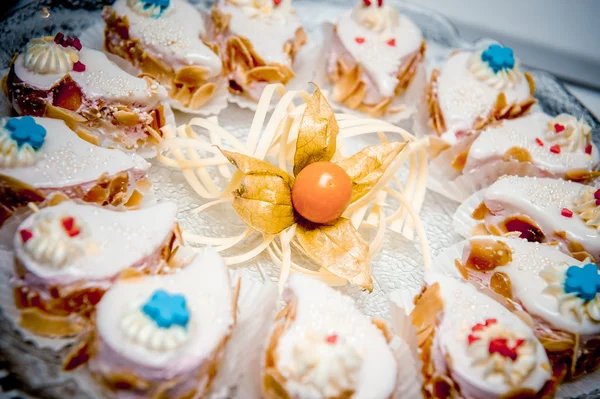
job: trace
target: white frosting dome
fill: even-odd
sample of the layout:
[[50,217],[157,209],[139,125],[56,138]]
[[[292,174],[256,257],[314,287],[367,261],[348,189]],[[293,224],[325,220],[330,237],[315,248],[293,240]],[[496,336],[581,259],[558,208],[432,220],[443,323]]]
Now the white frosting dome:
[[578,197],[574,202],[575,207],[574,209],[579,215],[586,225],[600,231],[600,197],[600,193],[600,188],[588,186],[584,186],[581,190]]
[[246,15],[251,18],[259,18],[268,20],[271,19],[282,19],[287,17],[295,12],[292,6],[292,0],[228,0],[227,3],[237,7],[241,8]]
[[39,74],[65,74],[73,70],[73,66],[79,59],[77,52],[73,47],[65,47],[54,42],[54,38],[48,36],[46,37],[33,39],[27,44],[24,57],[24,66],[30,71]]
[[284,376],[302,382],[305,386],[313,389],[321,397],[339,397],[343,392],[354,391],[362,363],[362,359],[355,348],[348,343],[341,337],[334,335],[327,336],[308,332],[304,339],[297,342],[294,349],[295,362],[290,370],[282,370]]
[[[591,143],[591,127],[586,123],[569,114],[561,114],[548,121],[548,131],[546,135],[547,141],[556,143],[572,152],[579,151],[586,151],[586,149]],[[589,151],[591,152],[591,147],[589,147]]]
[[503,69],[497,72],[492,69],[489,64],[482,60],[483,51],[472,53],[468,60],[468,65],[469,69],[474,75],[478,79],[490,86],[498,90],[504,90],[509,88],[513,88],[523,80],[523,75],[520,70],[520,61],[515,58],[515,66],[511,69]]
[[360,0],[352,12],[353,19],[362,26],[370,30],[380,33],[394,29],[399,25],[400,20],[400,16],[395,7],[386,4],[381,6],[377,5],[374,0],[367,5],[367,2]]
[[23,248],[29,257],[40,263],[56,268],[61,268],[67,266],[94,249],[92,243],[88,241],[88,235],[87,228],[79,218],[76,219],[65,214],[60,216],[47,214],[40,214],[35,216],[31,230],[21,230],[21,237],[24,242]]

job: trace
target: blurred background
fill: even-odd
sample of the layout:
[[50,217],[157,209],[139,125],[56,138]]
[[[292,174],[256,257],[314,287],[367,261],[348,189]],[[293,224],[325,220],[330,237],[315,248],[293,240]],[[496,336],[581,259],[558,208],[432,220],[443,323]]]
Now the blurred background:
[[[512,47],[525,65],[549,71],[562,79],[569,89],[574,94],[600,119],[600,0],[414,0],[411,3],[434,10],[451,20],[465,39],[474,40],[484,37],[490,37]],[[36,0],[0,0],[0,11],[4,16],[13,7],[19,7]],[[70,8],[75,8],[86,0],[51,0],[56,4],[68,4]],[[347,0],[349,5],[354,4],[356,0]]]

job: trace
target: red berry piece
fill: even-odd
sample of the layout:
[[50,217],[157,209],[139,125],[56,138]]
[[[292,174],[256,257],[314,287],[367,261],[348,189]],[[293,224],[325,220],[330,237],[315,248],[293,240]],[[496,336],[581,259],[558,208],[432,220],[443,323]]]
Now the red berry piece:
[[275,7],[279,6],[281,4],[282,0],[273,0],[273,3]]
[[550,147],[550,149],[551,152],[556,154],[560,154],[561,150],[560,146],[557,144],[554,145]]
[[73,38],[69,37],[67,37],[67,40],[66,38],[65,42],[67,46],[72,46],[73,44]]
[[355,40],[358,44],[363,44],[365,42],[365,38],[361,37],[356,37]]
[[585,148],[584,150],[586,154],[591,155],[592,151],[592,144],[588,144]]
[[73,70],[76,72],[83,72],[86,70],[86,66],[82,63],[79,61],[77,61],[73,66]]
[[330,344],[335,344],[337,342],[338,336],[335,334],[331,334],[333,335],[329,335],[326,339],[326,342]]
[[382,7],[383,5],[383,0],[378,0],[378,7]]
[[74,237],[78,236],[81,232],[79,228],[76,226],[75,221],[73,217],[66,217],[61,220],[63,227],[67,233],[70,237]]
[[363,0],[363,2],[366,7],[370,7],[372,3],[371,0]]
[[558,134],[565,130],[565,126],[557,123],[557,124],[554,125],[555,132]]
[[561,211],[561,215],[565,217],[570,218],[573,216],[573,212],[567,208],[563,208]]
[[391,39],[387,41],[387,45],[393,47],[397,46],[396,45],[396,43],[395,39]]
[[33,233],[30,230],[24,229],[19,232],[23,243],[25,243],[31,239],[33,237]]
[[598,200],[600,200],[600,189],[598,189],[594,194],[594,198]]
[[471,334],[469,334],[467,338],[468,341],[468,345],[470,345],[479,340],[480,340],[480,338],[475,336]]
[[539,146],[543,147],[544,145],[543,141],[539,138],[536,138],[535,141]]
[[81,51],[82,47],[82,45],[79,38],[74,38],[72,43],[72,47],[74,47],[77,51]]
[[54,42],[57,44],[62,44],[64,38],[64,34],[60,32],[58,33],[57,33],[54,39]]

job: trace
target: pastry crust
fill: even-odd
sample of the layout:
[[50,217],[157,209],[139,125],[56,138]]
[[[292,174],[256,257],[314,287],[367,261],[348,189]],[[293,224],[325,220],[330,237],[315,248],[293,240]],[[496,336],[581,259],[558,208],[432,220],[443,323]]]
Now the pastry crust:
[[[149,144],[155,144],[159,141],[161,136],[160,129],[166,125],[165,109],[162,104],[148,111],[149,119],[145,120],[140,119],[137,113],[126,104],[109,104],[99,99],[92,108],[86,106],[86,97],[76,82],[67,74],[48,90],[43,90],[33,87],[19,79],[16,75],[13,58],[9,72],[5,79],[6,92],[10,102],[19,114],[50,118],[63,120],[71,129],[77,132],[80,137],[93,144],[100,145],[103,139],[101,130],[113,133],[111,139],[129,149],[133,149]],[[136,129],[139,125],[145,136],[133,140],[127,133],[128,129]],[[147,78],[147,85],[150,89],[156,83]]]
[[[378,103],[374,104],[365,103],[365,98],[367,94],[366,83],[363,78],[365,73],[360,65],[347,54],[345,54],[337,58],[335,70],[328,75],[329,80],[333,85],[333,96],[336,101],[341,103],[350,108],[364,113],[372,117],[378,117],[388,113],[396,113],[403,110],[405,106],[397,107],[392,107],[393,97],[385,98]],[[408,61],[404,63],[397,74],[398,83],[395,89],[395,97],[399,96],[404,93],[413,80],[419,67],[423,62],[426,49],[426,41],[423,40],[420,47]]]
[[[139,40],[129,35],[129,22],[127,16],[119,16],[110,7],[106,7],[102,16],[106,22],[105,37],[105,46],[106,50],[124,59],[141,70],[141,76],[145,76],[157,81],[167,88],[170,98],[179,102],[183,106],[197,111],[213,97],[217,87],[216,82],[208,77],[208,71],[199,66],[187,66],[176,71],[170,66],[148,53],[144,48]],[[220,51],[218,44],[204,42],[219,57]]]
[[[215,36],[221,36],[225,44],[223,55],[224,66],[225,72],[229,78],[229,91],[235,94],[248,94],[251,85],[258,82],[265,84],[280,83],[285,85],[295,76],[294,72],[290,67],[276,63],[268,63],[256,52],[252,43],[245,37],[234,35],[228,33],[231,16],[223,13],[215,5],[212,9],[212,18],[215,32]],[[296,30],[294,38],[285,43],[283,52],[289,56],[293,62],[300,49],[307,42],[307,37],[303,27]]]

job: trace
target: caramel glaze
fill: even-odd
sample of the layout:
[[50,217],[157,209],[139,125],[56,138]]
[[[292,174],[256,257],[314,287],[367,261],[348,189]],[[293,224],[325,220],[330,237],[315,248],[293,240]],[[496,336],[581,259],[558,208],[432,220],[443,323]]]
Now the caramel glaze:
[[542,242],[545,240],[545,236],[541,230],[533,220],[527,216],[523,215],[519,215],[517,216],[512,216],[505,219],[501,224],[500,228],[506,232],[520,232],[520,238],[525,239],[530,242]]
[[472,239],[470,242],[470,248],[469,255],[464,266],[467,269],[481,272],[492,271],[498,267],[508,265],[512,260],[512,249],[504,242],[491,239]]

